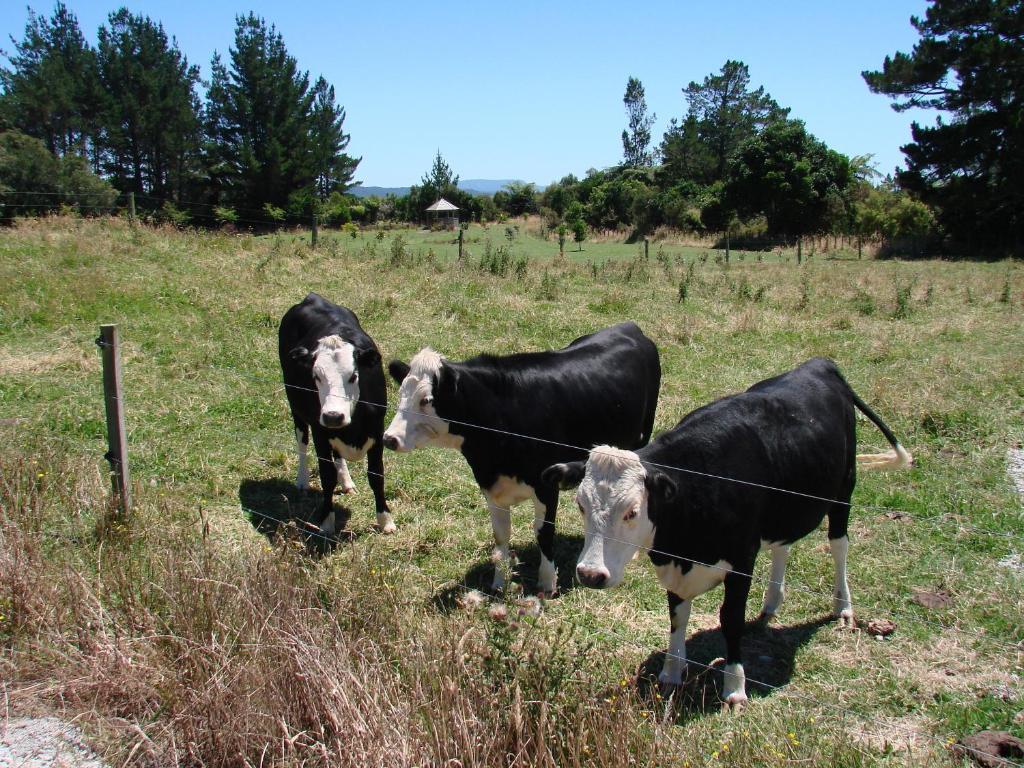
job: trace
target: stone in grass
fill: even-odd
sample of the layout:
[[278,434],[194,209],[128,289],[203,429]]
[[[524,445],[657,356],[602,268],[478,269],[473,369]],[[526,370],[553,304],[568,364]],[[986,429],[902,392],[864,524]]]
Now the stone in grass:
[[912,601],[930,610],[941,610],[950,607],[953,602],[953,597],[949,592],[943,589],[938,589],[933,591],[929,590],[914,588],[913,591]]
[[1024,757],[1024,741],[1004,731],[985,730],[976,734],[962,738],[950,748],[959,757],[968,757],[978,764],[987,768],[1001,768]]

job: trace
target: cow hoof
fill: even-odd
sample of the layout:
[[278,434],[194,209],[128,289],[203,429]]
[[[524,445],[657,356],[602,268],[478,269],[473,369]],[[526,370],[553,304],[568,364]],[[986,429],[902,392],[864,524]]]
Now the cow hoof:
[[763,609],[758,616],[755,623],[762,624],[768,624],[777,618],[777,611],[767,609]]
[[538,588],[535,593],[537,598],[541,600],[552,599],[557,595],[557,588],[553,589],[542,589]]
[[688,669],[688,665],[682,665],[670,671],[664,670],[659,674],[658,679],[659,684],[663,690],[666,689],[674,690],[682,685]]
[[381,533],[386,534],[393,534],[397,530],[392,518],[388,513],[377,516],[377,526]]
[[344,495],[357,495],[357,491],[356,486],[352,485],[350,486],[343,486],[341,489],[341,493]]
[[745,693],[737,692],[729,695],[722,703],[722,712],[739,713],[746,706],[748,699]]
[[852,609],[845,609],[836,615],[837,626],[841,629],[849,629],[851,630],[856,628],[856,623]]

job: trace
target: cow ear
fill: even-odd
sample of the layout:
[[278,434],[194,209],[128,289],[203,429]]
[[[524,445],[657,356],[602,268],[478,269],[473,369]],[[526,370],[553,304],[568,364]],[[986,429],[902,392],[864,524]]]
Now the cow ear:
[[456,395],[459,387],[460,375],[458,371],[446,365],[442,365],[438,378],[437,384],[438,390],[443,390],[452,397]]
[[380,364],[381,358],[377,349],[371,348],[357,350],[356,361],[357,366],[365,368],[375,367]]
[[290,351],[289,355],[292,360],[303,363],[310,363],[312,360],[312,356],[308,348],[303,346],[297,346]]
[[561,463],[550,466],[541,473],[541,479],[544,484],[556,486],[564,490],[578,486],[585,475],[586,462],[582,461],[569,463]]
[[645,480],[645,485],[650,495],[659,501],[666,502],[670,502],[674,499],[677,492],[677,487],[675,482],[665,473],[654,469],[648,471]]
[[388,366],[389,375],[399,384],[403,382],[410,370],[410,366],[402,361],[395,359],[390,362]]

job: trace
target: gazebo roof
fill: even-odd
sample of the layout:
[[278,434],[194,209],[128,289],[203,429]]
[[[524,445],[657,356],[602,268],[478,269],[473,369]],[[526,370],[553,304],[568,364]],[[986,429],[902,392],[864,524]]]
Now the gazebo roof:
[[442,197],[437,200],[438,201],[426,208],[426,212],[450,212],[459,210],[459,208]]

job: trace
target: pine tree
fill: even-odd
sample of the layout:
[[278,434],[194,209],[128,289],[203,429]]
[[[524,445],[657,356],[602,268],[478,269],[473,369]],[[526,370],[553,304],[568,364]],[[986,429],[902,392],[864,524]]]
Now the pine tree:
[[258,216],[267,203],[278,208],[288,208],[293,194],[312,189],[313,173],[307,123],[312,101],[307,73],[300,72],[295,59],[289,55],[280,34],[254,14],[236,18],[235,44],[229,51],[231,70],[224,68],[216,54],[212,63],[213,74],[208,94],[207,121],[208,136],[216,148],[211,158],[214,174],[220,177],[225,202],[241,210],[248,219]]
[[628,126],[621,134],[624,152],[624,165],[631,167],[651,166],[653,162],[653,155],[648,149],[651,139],[651,128],[656,118],[655,114],[647,115],[647,107],[643,85],[639,79],[630,76],[623,99],[628,117]]
[[75,16],[64,3],[58,0],[52,18],[41,17],[30,10],[23,41],[13,41],[16,53],[8,58],[13,69],[0,71],[4,92],[0,102],[5,122],[28,135],[41,139],[50,151],[58,155],[75,152],[84,156],[93,152],[100,92],[97,83],[95,52],[85,41]]
[[714,176],[711,181],[722,179],[730,156],[742,142],[752,137],[773,121],[785,119],[790,109],[783,109],[762,87],[749,91],[749,68],[743,62],[730,60],[723,65],[720,74],[707,76],[702,83],[692,82],[684,90],[688,104],[688,116],[695,121],[699,140],[714,158]]
[[180,201],[189,178],[194,171],[198,153],[199,107],[195,87],[199,80],[198,68],[190,65],[173,40],[169,41],[162,27],[146,17],[132,15],[123,7],[109,16],[108,25],[99,28],[97,58],[101,83],[107,97],[101,117],[105,168],[117,187],[157,198],[171,197]]
[[881,70],[861,73],[872,91],[893,97],[896,111],[914,108],[936,109],[952,118],[939,117],[934,126],[912,125],[912,142],[902,148],[908,165],[896,175],[900,184],[937,208],[940,222],[951,236],[970,251],[1024,255],[1024,136],[1024,4],[1020,0],[933,0],[924,18],[910,18],[921,37],[910,54],[900,53],[885,59]]
[[321,201],[326,200],[335,191],[344,192],[352,183],[353,176],[361,158],[352,158],[344,152],[351,138],[343,129],[345,110],[336,104],[334,88],[321,76],[313,87],[313,100],[310,118],[310,130],[314,179],[316,194]]

